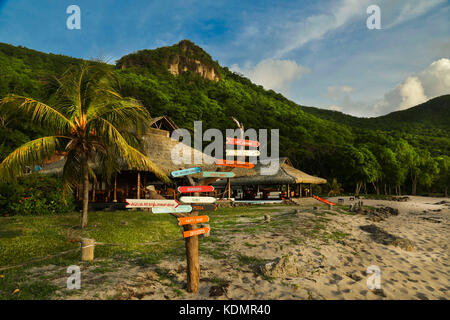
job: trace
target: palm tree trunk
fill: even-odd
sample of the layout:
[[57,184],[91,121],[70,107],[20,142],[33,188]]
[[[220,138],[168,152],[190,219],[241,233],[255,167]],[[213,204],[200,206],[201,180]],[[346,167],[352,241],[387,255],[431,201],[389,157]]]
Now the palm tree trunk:
[[89,190],[89,179],[88,162],[87,158],[84,154],[82,157],[82,172],[83,178],[82,176],[83,182],[83,205],[81,221],[81,227],[82,229],[86,227],[88,222],[88,212]]

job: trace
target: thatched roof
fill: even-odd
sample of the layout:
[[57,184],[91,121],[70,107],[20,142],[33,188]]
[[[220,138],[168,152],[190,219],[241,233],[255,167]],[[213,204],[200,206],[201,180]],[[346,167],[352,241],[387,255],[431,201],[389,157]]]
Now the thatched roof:
[[[260,171],[262,167],[267,167],[270,165],[263,165],[260,163],[256,164],[254,168],[250,169],[240,168],[235,168],[233,171],[237,176],[231,180],[231,185],[262,185],[285,184],[309,183],[314,184],[325,184],[328,180],[318,177],[312,176],[293,167],[292,164],[288,158],[284,157],[285,158],[279,158],[278,169],[276,173],[272,175],[261,175]],[[215,182],[214,185],[218,186],[222,186],[226,184],[226,179],[222,179]]]
[[[216,167],[215,163],[215,159],[189,146],[179,143],[179,141],[170,138],[170,131],[165,129],[174,129],[178,128],[173,122],[172,120],[166,117],[159,117],[152,120],[152,128],[142,137],[144,141],[145,145],[146,154],[168,177],[172,171],[194,167],[200,167],[205,171],[215,171]],[[39,172],[46,174],[59,174],[62,172],[65,162],[64,156],[60,158],[60,159],[42,166],[44,167]],[[178,143],[181,150],[179,154],[190,155],[192,164],[174,164],[171,157],[172,150]],[[194,163],[195,156],[202,160],[200,164]],[[201,174],[191,175],[196,178],[201,176]],[[95,166],[92,162],[91,166]],[[124,168],[126,171],[128,168]]]

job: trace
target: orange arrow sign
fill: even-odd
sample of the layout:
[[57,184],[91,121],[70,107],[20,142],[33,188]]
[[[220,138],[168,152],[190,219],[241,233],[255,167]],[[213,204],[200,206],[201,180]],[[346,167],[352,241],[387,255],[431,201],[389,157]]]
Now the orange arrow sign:
[[219,165],[232,167],[249,168],[253,168],[255,165],[253,163],[240,161],[226,160],[220,159],[216,159],[216,164]]
[[210,229],[209,227],[203,227],[205,228],[194,229],[196,230],[184,231],[183,233],[183,237],[185,238],[189,237],[196,236],[207,233],[211,230]]
[[209,217],[206,215],[202,216],[198,216],[186,217],[180,217],[176,218],[179,220],[179,225],[183,225],[200,223],[207,222],[209,221]]

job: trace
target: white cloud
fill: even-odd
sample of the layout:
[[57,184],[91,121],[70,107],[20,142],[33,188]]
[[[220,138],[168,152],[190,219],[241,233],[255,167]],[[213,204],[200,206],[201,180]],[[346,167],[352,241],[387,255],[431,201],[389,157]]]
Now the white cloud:
[[320,14],[312,15],[306,18],[301,18],[294,21],[281,21],[278,25],[281,27],[275,32],[281,43],[277,47],[279,48],[274,52],[274,57],[279,58],[311,41],[320,39],[328,33],[344,25],[356,17],[365,17],[365,10],[371,1],[365,0],[342,0],[330,7],[328,11]]
[[342,95],[348,94],[354,91],[354,88],[345,85],[343,86],[329,86],[327,89],[327,93],[324,95],[331,99],[335,101],[342,97]]
[[387,25],[386,28],[387,29],[416,18],[423,14],[424,14],[437,5],[445,2],[447,0],[408,0],[403,3],[404,5],[398,9],[398,13],[395,18],[394,21]]
[[342,112],[342,107],[335,105],[331,105],[326,108],[329,110]]
[[303,74],[309,72],[309,69],[297,64],[294,60],[265,59],[260,62],[252,68],[246,68],[242,69],[236,64],[231,66],[231,70],[242,73],[249,78],[255,83],[261,85],[265,88],[274,90],[285,94],[289,91],[290,85],[293,81],[301,78]]
[[374,108],[377,113],[382,114],[388,113],[393,111],[402,110],[418,105],[430,99],[441,95],[450,93],[450,59],[442,58],[442,59],[435,61],[422,71],[414,75],[410,76],[404,81],[393,89],[384,95],[384,97],[375,103]]

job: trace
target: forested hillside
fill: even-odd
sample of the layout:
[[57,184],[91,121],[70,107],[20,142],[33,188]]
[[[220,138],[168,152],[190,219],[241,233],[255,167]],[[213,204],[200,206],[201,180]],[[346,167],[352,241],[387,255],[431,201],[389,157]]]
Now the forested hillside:
[[[253,84],[250,80],[232,72],[212,59],[209,54],[189,41],[183,41],[176,45],[153,50],[144,50],[125,56],[118,60],[116,66],[110,66],[119,80],[122,94],[140,99],[149,109],[152,116],[168,115],[181,127],[192,129],[194,120],[203,120],[203,127],[224,129],[235,127],[229,116],[235,116],[248,128],[280,128],[280,156],[288,156],[297,167],[305,171],[328,179],[337,178],[348,193],[364,187],[370,192],[379,191],[400,186],[403,192],[413,192],[416,184],[420,192],[442,192],[450,184],[448,171],[450,150],[449,107],[450,96],[442,96],[417,107],[376,118],[362,119],[326,110],[301,106],[272,91]],[[79,63],[78,59],[57,55],[48,54],[0,43],[0,97],[12,92],[46,100],[52,92],[51,78],[60,76],[69,65]],[[42,129],[29,127],[18,119],[2,118],[0,133],[0,156],[3,157],[21,143],[41,133]]]

